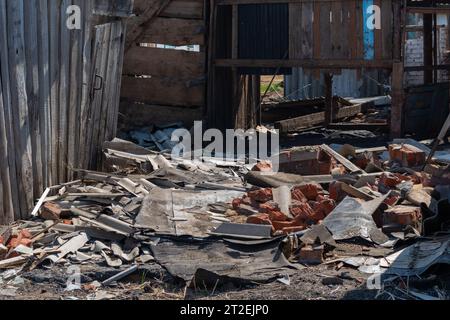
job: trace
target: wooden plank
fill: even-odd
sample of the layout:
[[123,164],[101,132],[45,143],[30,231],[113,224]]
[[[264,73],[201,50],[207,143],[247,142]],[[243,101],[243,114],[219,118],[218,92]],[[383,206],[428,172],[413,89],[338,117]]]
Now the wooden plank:
[[158,48],[140,47],[133,47],[125,54],[123,72],[126,75],[148,75],[162,77],[172,77],[180,79],[195,79],[204,77],[205,71],[205,54],[198,52],[189,52],[182,50],[162,49]]
[[355,33],[357,42],[356,43],[356,58],[359,59],[363,59],[364,57],[364,44],[363,40],[364,28],[362,1],[356,0],[355,1],[355,15],[356,19]]
[[29,120],[30,126],[32,154],[33,188],[34,192],[33,196],[36,198],[43,188],[42,142],[40,126],[41,118],[39,98],[38,45],[37,41],[38,37],[37,18],[37,4],[35,0],[24,1],[24,16],[28,18],[24,20],[24,31],[26,48],[25,52],[26,66],[26,88],[27,92]]
[[165,17],[175,18],[198,19],[203,19],[204,1],[202,0],[173,0],[158,16]]
[[332,58],[331,29],[331,23],[330,19],[331,15],[331,3],[326,3],[320,4],[320,57],[324,59],[328,59]]
[[[112,110],[111,106],[112,98],[114,93],[112,92],[115,73],[117,69],[117,52],[115,43],[121,40],[117,38],[118,32],[118,28],[120,28],[120,22],[109,23],[110,34],[107,42],[102,50],[106,50],[107,55],[106,60],[102,63],[105,65],[105,69],[102,74],[103,78],[103,87],[101,101],[101,108],[98,135],[94,151],[97,159],[100,159],[102,146],[105,141],[106,133],[108,125],[108,121],[112,114],[111,110]],[[101,164],[99,160],[97,163],[97,170],[101,169]]]
[[37,7],[39,19],[37,19],[38,27],[38,40],[39,62],[38,74],[39,80],[40,131],[41,133],[42,155],[43,183],[45,185],[51,185],[52,180],[51,161],[51,142],[50,95],[49,54],[49,26],[47,1],[37,1]]
[[[325,123],[325,112],[321,112],[295,118],[279,121],[275,123],[275,128],[280,130],[281,133],[286,133],[293,132],[313,127]],[[343,107],[338,110],[336,117],[337,120],[343,119],[348,117],[357,115],[357,114],[362,112],[366,108],[362,105],[354,105],[356,106]]]
[[[74,173],[73,169],[78,168],[79,161],[78,160],[80,154],[79,151],[79,137],[78,133],[80,129],[80,108],[82,88],[81,77],[82,39],[83,33],[79,30],[70,30],[69,34],[70,40],[70,49],[69,82],[69,90],[68,103],[69,107],[67,115],[68,126],[67,127],[68,132],[67,137],[67,175],[66,180],[70,181],[74,179]],[[73,4],[77,5],[81,8],[82,7],[81,0],[73,0]],[[84,29],[86,20],[82,20]]]
[[[3,95],[2,86],[0,85],[0,155],[0,159],[2,164],[0,167],[0,214],[0,225],[8,224],[14,221],[14,208],[12,200],[11,186],[10,173],[10,167],[8,161],[8,154],[12,152],[8,149],[7,130],[7,126],[5,120],[5,115],[4,111],[6,107],[3,102]],[[2,83],[1,74],[0,75],[0,84]],[[1,20],[1,12],[0,14],[0,22]]]
[[127,34],[125,51],[129,50],[133,46],[142,41],[140,39],[145,32],[153,22],[154,19],[170,4],[171,0],[148,0],[142,1],[143,0],[135,2],[135,11],[136,17],[129,19],[127,23]]
[[93,11],[94,14],[111,16],[116,17],[128,17],[132,15],[133,9],[133,0],[117,0],[113,1],[109,0],[94,0],[94,4]]
[[[381,25],[381,29],[376,29],[374,30],[375,48],[375,59],[379,59],[378,60],[382,59],[383,55],[383,36],[382,29],[383,29],[389,26],[387,26]],[[374,5],[378,6],[381,10],[382,6],[382,2],[388,2],[385,0],[384,1],[378,0],[373,0]],[[380,13],[383,14],[383,12]],[[380,23],[382,22],[381,20]]]
[[343,42],[343,37],[342,37],[344,30],[342,30],[343,23],[343,19],[342,4],[340,1],[335,1],[331,3],[331,20],[330,24],[331,42],[331,51],[329,57],[334,59],[343,58],[343,47],[346,46],[346,42]]
[[170,18],[156,17],[143,34],[140,40],[143,43],[151,43],[164,44],[176,46],[191,45],[205,45],[205,37],[206,27],[203,20]]
[[296,67],[300,67],[314,69],[356,69],[367,68],[392,69],[392,60],[363,60],[357,59],[353,60],[343,59],[324,59],[282,60],[272,60],[268,59],[264,60],[244,59],[232,60],[234,59],[215,59],[215,66],[226,67],[257,67],[261,68]]
[[69,92],[70,86],[70,32],[66,25],[66,13],[67,7],[71,4],[71,0],[62,0],[62,4],[59,13],[61,17],[60,24],[60,58],[60,78],[59,97],[58,142],[58,178],[61,183],[67,181],[67,177],[68,161],[67,156],[68,144],[67,146],[68,138],[68,124],[69,100],[70,94]]
[[350,0],[347,4],[349,12],[349,30],[351,30],[350,34],[349,35],[349,39],[350,58],[354,60],[357,56],[357,43],[358,39],[357,26],[357,20],[356,14],[357,16],[356,7],[356,0]]
[[341,44],[341,48],[342,58],[351,59],[351,54],[353,44],[350,35],[355,32],[351,24],[352,22],[350,17],[352,8],[352,1],[343,1],[342,4],[342,11],[341,32],[340,36],[342,45]]
[[90,144],[91,138],[88,134],[90,102],[90,97],[92,85],[92,77],[93,73],[92,68],[93,64],[91,60],[95,58],[93,51],[93,46],[92,42],[93,34],[92,19],[91,15],[93,2],[89,1],[83,7],[83,15],[85,23],[85,28],[83,38],[83,43],[82,48],[83,52],[82,59],[82,88],[80,110],[80,120],[79,143],[80,155],[78,168],[87,168],[88,162],[88,147]]
[[301,46],[301,59],[313,58],[314,43],[313,42],[313,24],[312,22],[314,18],[314,3],[302,3],[301,22],[301,31],[302,35]]
[[289,57],[292,59],[302,59],[302,39],[304,35],[302,32],[302,5],[299,3],[295,4],[289,4]]
[[7,8],[8,22],[8,34],[9,62],[11,93],[11,102],[14,107],[13,112],[14,133],[17,138],[14,148],[16,156],[17,169],[18,175],[19,191],[22,196],[20,198],[22,201],[20,210],[15,212],[16,219],[26,218],[27,213],[33,204],[33,182],[32,159],[32,149],[30,135],[30,128],[28,108],[28,101],[26,93],[26,85],[25,74],[26,76],[25,53],[24,24],[24,12],[23,1],[18,1],[8,2]]
[[125,43],[124,39],[127,31],[126,24],[122,21],[120,30],[121,32],[121,42],[117,45],[119,45],[118,51],[119,49],[118,55],[119,53],[117,64],[118,68],[115,75],[115,82],[116,86],[114,94],[113,107],[113,118],[111,131],[109,136],[112,138],[116,137],[117,133],[119,112],[120,106],[120,102],[122,79],[124,59]]
[[[16,149],[16,140],[14,134],[14,128],[12,111],[11,96],[9,77],[9,58],[8,45],[9,43],[8,34],[6,0],[0,0],[0,60],[2,63],[0,70],[1,88],[2,94],[3,108],[0,109],[4,117],[5,129],[6,145],[3,141],[4,149],[9,152],[1,154],[8,156],[3,162],[4,166],[9,165],[9,179],[6,176],[3,180],[5,183],[9,180],[11,186],[11,193],[12,205],[15,211],[21,209],[22,201],[18,199],[20,194],[18,189],[17,170],[15,153],[11,151]],[[7,218],[8,219],[14,219],[14,212],[9,212]],[[2,191],[5,196],[8,192],[7,188]]]
[[97,80],[95,86],[98,86],[98,89],[94,91],[94,99],[91,106],[93,115],[93,122],[89,125],[93,127],[92,139],[90,149],[90,153],[91,161],[89,167],[96,167],[97,153],[97,149],[99,145],[99,134],[100,128],[99,124],[102,118],[102,110],[103,104],[102,104],[105,88],[105,83],[107,68],[108,50],[111,31],[111,24],[110,23],[102,25],[96,27],[97,31],[97,36],[100,40],[98,44],[98,57],[96,61],[95,72],[96,78]]
[[204,87],[203,83],[191,83],[171,78],[137,78],[124,76],[122,80],[122,98],[126,98],[132,101],[137,101],[149,104],[157,104],[177,106],[204,106]]

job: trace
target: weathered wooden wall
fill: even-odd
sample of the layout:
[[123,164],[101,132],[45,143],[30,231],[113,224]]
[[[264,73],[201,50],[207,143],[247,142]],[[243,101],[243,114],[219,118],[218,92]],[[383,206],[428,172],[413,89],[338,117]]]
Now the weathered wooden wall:
[[[205,76],[206,70],[205,41],[205,17],[204,0],[135,0],[134,8],[136,17],[129,19],[125,54],[121,98],[122,96],[121,112],[124,122],[131,124],[141,123],[143,114],[148,124],[157,124],[168,122],[173,118],[172,114],[179,114],[178,121],[182,120],[188,124],[195,120],[201,120],[205,103]],[[200,52],[192,52],[151,47],[147,44],[159,44],[175,46],[200,45]],[[157,113],[151,111],[157,109]]]
[[[174,114],[178,114],[177,121],[183,121],[188,124],[195,120],[201,120],[205,101],[205,87],[206,59],[204,47],[205,41],[204,0],[135,0],[134,8],[136,17],[129,19],[121,94],[122,100],[121,109],[125,122],[133,125],[137,123],[158,124],[171,121]],[[148,44],[157,44],[175,46],[200,45],[200,52],[157,48]]]
[[[110,17],[113,21],[100,25],[96,25],[97,18],[93,15],[94,9],[109,15],[127,15],[119,6],[114,8],[97,5],[104,4],[104,0],[0,0],[0,157],[0,224],[8,223],[14,220],[29,217],[35,201],[48,186],[64,182],[74,177],[73,169],[95,166],[96,158],[103,142],[114,137],[117,119],[125,25],[119,18]],[[74,12],[66,12],[70,5],[78,5],[81,9],[81,29],[69,29],[66,24],[68,17]],[[113,2],[129,8],[130,0],[118,0]]]

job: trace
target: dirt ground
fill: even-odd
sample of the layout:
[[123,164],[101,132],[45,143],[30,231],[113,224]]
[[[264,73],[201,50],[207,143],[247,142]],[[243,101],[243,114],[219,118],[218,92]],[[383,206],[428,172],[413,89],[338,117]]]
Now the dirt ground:
[[[356,270],[344,268],[336,271],[333,266],[324,265],[311,267],[300,270],[290,278],[290,284],[284,284],[278,281],[266,284],[256,285],[250,285],[240,288],[233,287],[219,288],[214,291],[210,291],[203,289],[187,289],[185,285],[173,279],[159,265],[147,265],[145,269],[113,286],[107,289],[103,288],[94,290],[83,285],[81,290],[65,291],[67,280],[64,269],[56,267],[52,270],[37,270],[22,275],[19,280],[15,279],[9,285],[4,283],[0,285],[0,300],[80,300],[158,300],[162,299],[175,300],[187,299],[192,300],[286,300],[368,300],[375,298],[377,291],[366,290],[366,278]],[[95,281],[102,281],[117,272],[117,270],[95,266],[86,266],[82,272],[81,282],[85,284]],[[323,284],[324,279],[332,277],[332,284]],[[338,284],[333,277],[338,277],[342,282]],[[13,284],[18,281],[22,284]],[[7,288],[17,288],[13,290]]]

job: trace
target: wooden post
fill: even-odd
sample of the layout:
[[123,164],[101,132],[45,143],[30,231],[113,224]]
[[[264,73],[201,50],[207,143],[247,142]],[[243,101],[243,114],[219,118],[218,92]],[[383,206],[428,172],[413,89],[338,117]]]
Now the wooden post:
[[330,73],[325,73],[325,125],[327,126],[332,123],[333,119],[333,95],[332,91],[333,81],[333,75]]

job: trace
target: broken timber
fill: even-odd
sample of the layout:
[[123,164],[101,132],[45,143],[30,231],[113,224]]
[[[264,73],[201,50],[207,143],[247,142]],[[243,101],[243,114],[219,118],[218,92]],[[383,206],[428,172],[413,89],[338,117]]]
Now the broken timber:
[[[279,133],[288,133],[310,128],[325,123],[325,112],[316,113],[291,119],[279,121],[275,123],[275,128],[281,131]],[[339,120],[357,115],[357,114],[365,112],[366,106],[360,104],[352,106],[344,107],[339,109],[336,115],[335,119]]]

